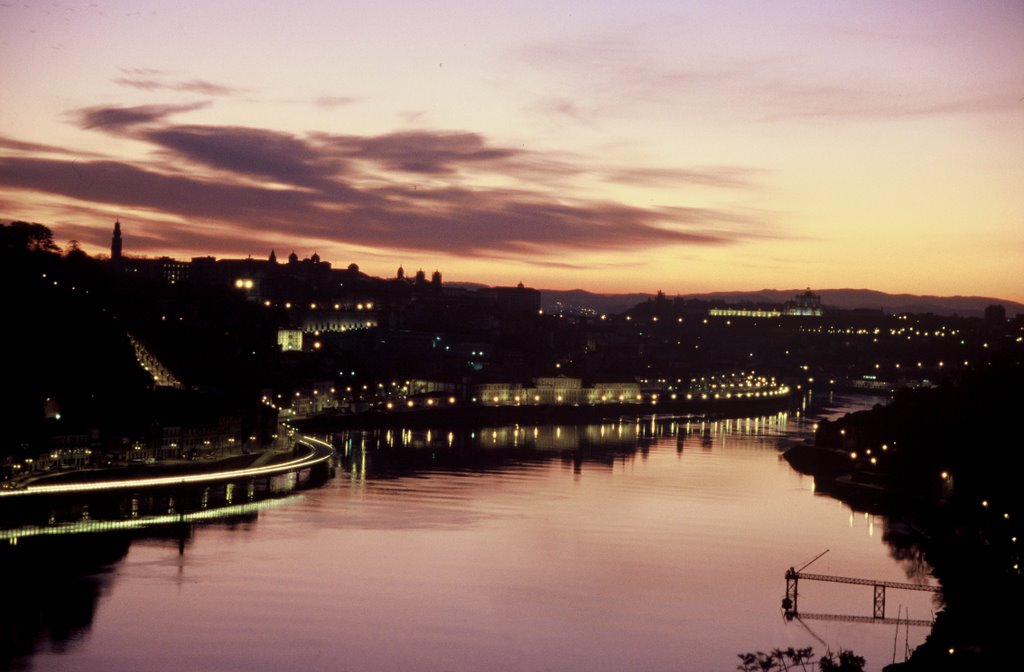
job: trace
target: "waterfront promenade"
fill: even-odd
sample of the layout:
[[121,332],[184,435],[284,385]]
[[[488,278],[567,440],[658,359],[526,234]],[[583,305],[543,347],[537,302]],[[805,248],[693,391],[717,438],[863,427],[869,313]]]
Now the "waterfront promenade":
[[345,429],[436,427],[500,426],[518,424],[588,424],[623,418],[660,416],[669,417],[734,417],[770,413],[789,407],[794,399],[790,386],[782,386],[754,397],[753,393],[710,395],[676,399],[668,397],[635,403],[563,404],[504,403],[498,404],[481,403],[473,406],[419,403],[371,409],[361,413],[343,414],[326,414],[294,420],[290,423],[303,431],[325,432]]
[[55,482],[45,478],[19,487],[0,487],[0,500],[43,495],[50,496],[81,493],[93,493],[119,490],[155,488],[222,482],[240,478],[271,476],[313,467],[325,463],[335,452],[329,443],[307,436],[295,439],[292,451],[277,453],[269,451],[255,456],[249,466],[238,468],[216,469],[216,465],[210,465],[214,469],[182,473],[157,475],[163,468],[159,466],[148,467],[155,474],[140,476],[134,473],[130,476],[119,476],[117,469],[104,470],[103,477],[97,476],[93,481]]

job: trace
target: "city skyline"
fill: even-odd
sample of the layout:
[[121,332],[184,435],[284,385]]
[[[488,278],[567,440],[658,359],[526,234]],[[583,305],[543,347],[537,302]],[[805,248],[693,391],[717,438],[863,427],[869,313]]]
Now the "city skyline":
[[175,257],[310,254],[387,278],[398,268],[443,268],[446,280],[611,292],[663,290],[671,294],[787,287],[863,287],[895,293],[983,295],[1024,302],[1020,265],[1024,250],[1024,81],[1024,8],[1017,2],[888,3],[614,3],[585,8],[571,3],[516,3],[500,8],[450,2],[420,7],[406,3],[308,3],[301,14],[282,5],[102,2],[0,5],[1,84],[10,101],[0,113],[0,217],[46,223],[62,245],[75,238],[90,253],[109,252],[112,223],[122,220],[126,254]]

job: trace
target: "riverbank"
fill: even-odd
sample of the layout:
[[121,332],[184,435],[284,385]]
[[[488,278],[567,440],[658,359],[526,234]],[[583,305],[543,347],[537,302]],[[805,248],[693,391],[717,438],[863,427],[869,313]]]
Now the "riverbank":
[[35,495],[57,495],[114,490],[149,488],[222,481],[245,477],[268,476],[313,467],[324,463],[335,453],[330,444],[310,437],[304,437],[294,441],[288,449],[272,449],[256,453],[231,456],[211,462],[197,462],[174,461],[151,464],[74,471],[39,475],[0,489],[0,498],[18,498]]
[[304,432],[325,432],[344,429],[455,427],[499,426],[521,424],[533,425],[560,424],[588,424],[617,419],[658,416],[729,417],[764,414],[784,410],[792,404],[792,396],[788,393],[756,398],[743,398],[696,400],[660,400],[656,402],[588,405],[525,405],[430,406],[408,409],[375,409],[355,414],[326,414],[294,421],[290,423]]
[[1003,669],[1017,658],[1017,640],[1024,627],[1024,618],[1018,608],[1024,592],[1020,568],[1023,506],[1017,488],[1016,449],[1002,433],[1006,418],[1013,416],[1024,400],[1024,372],[1018,364],[981,372],[940,388],[902,392],[892,404],[820,424],[813,443],[794,444],[784,456],[796,470],[815,476],[816,489],[859,509],[897,518],[919,532],[914,543],[942,588],[944,605],[926,642],[916,649],[906,664],[891,667],[901,671]]

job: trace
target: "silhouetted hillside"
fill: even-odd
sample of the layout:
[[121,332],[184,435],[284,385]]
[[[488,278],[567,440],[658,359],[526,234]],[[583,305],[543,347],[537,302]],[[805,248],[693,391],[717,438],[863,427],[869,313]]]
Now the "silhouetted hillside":
[[[968,296],[943,297],[926,295],[892,294],[866,289],[844,289],[811,290],[822,297],[822,303],[827,307],[846,309],[863,309],[882,310],[888,313],[933,313],[939,315],[958,315],[966,317],[981,317],[986,307],[995,304],[1004,305],[1008,316],[1024,312],[1024,304],[992,297]],[[621,312],[654,296],[646,293],[622,294],[600,294],[579,290],[546,290],[542,291],[542,305],[545,310],[556,310],[559,302],[565,307],[576,306],[590,308],[600,313],[614,313]],[[678,295],[685,298],[732,303],[784,303],[807,289],[764,290],[737,292],[718,292]]]

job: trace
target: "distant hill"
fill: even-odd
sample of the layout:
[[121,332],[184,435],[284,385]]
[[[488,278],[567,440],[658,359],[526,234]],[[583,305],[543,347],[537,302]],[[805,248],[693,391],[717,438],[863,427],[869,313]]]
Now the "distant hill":
[[600,313],[611,314],[623,312],[636,305],[653,297],[653,294],[640,293],[622,294],[598,294],[579,289],[569,290],[553,290],[541,289],[541,307],[546,311],[555,311],[561,306],[564,310],[571,311],[578,309],[589,309]]
[[[966,296],[943,297],[926,295],[892,294],[866,289],[827,289],[813,291],[821,296],[824,306],[845,309],[880,309],[888,313],[927,313],[980,317],[987,306],[998,304],[1006,307],[1007,317],[1024,312],[1024,304],[992,297]],[[624,294],[598,294],[580,290],[546,290],[542,291],[542,307],[546,310],[555,310],[559,302],[568,309],[573,306],[590,308],[600,313],[614,313],[621,312],[655,295],[642,293]],[[806,289],[790,289],[784,290],[764,289],[758,291],[736,292],[720,292],[680,295],[681,297],[705,300],[720,300],[728,302],[783,303]]]
[[458,281],[454,282],[447,282],[443,283],[448,287],[455,287],[470,290],[475,290],[490,287],[490,285],[474,282],[462,282]]

